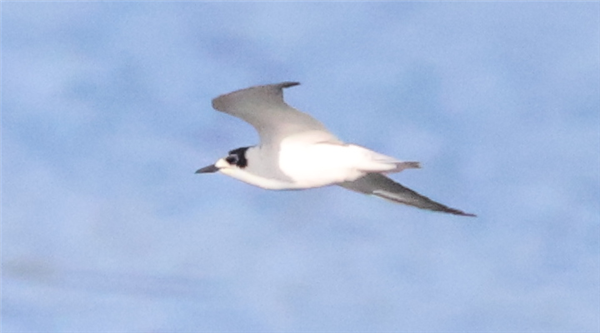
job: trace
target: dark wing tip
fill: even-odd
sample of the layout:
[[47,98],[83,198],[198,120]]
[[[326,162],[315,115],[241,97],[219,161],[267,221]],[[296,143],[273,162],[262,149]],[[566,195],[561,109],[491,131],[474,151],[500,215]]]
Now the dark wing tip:
[[212,100],[212,104],[213,108],[219,111],[226,112],[232,108],[234,108],[245,101],[249,101],[254,100],[254,101],[279,102],[283,102],[282,89],[299,85],[299,82],[286,81],[280,83],[256,86],[251,87],[238,90],[218,96]]
[[295,82],[287,81],[279,84],[276,85],[278,85],[282,88],[288,88],[294,86],[300,85],[300,82]]
[[477,217],[477,214],[467,213],[457,209],[451,208],[448,207],[448,209],[442,211],[444,212],[456,215],[462,216],[473,217]]
[[461,210],[447,206],[432,200],[429,198],[419,194],[413,191],[415,193],[421,198],[425,201],[426,205],[422,206],[414,205],[417,207],[425,209],[436,212],[440,212],[447,213],[459,216],[473,217],[477,217],[477,215],[471,213],[467,213]]
[[372,194],[391,201],[432,211],[452,214],[461,216],[476,217],[476,215],[471,213],[467,213],[458,209],[452,208],[433,200],[410,189],[396,182],[390,178],[380,174],[373,173],[345,185],[346,188],[368,194]]

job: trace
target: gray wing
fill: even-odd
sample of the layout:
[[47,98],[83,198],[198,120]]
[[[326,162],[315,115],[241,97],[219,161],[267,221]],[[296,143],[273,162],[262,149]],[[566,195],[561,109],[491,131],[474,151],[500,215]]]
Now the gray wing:
[[250,87],[219,96],[212,101],[213,108],[217,110],[239,118],[251,124],[258,131],[262,144],[268,144],[294,134],[311,131],[318,131],[315,136],[320,141],[338,141],[325,127],[322,123],[310,116],[291,107],[283,101],[283,88],[299,85],[299,82],[284,82],[282,83]]
[[391,201],[429,210],[465,216],[477,216],[460,210],[449,207],[434,201],[410,189],[405,187],[382,174],[370,173],[365,176],[354,181],[341,183],[339,185],[347,189],[362,193],[375,195]]

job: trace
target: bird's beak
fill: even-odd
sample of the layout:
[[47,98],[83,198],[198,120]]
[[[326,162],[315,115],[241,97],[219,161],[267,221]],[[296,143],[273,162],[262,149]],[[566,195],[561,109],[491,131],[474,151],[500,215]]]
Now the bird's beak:
[[220,170],[216,165],[211,165],[207,166],[197,170],[195,173],[212,173],[216,172]]

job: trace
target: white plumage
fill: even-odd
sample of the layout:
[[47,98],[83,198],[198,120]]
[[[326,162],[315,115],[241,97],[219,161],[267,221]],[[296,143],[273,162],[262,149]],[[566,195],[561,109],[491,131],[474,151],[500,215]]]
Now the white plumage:
[[410,168],[419,168],[419,163],[401,161],[357,145],[344,143],[332,134],[322,123],[308,115],[293,108],[285,103],[283,97],[283,89],[300,84],[296,82],[283,82],[283,83],[251,87],[219,96],[213,100],[212,105],[217,110],[242,119],[252,125],[257,131],[260,137],[260,145],[240,148],[230,151],[228,156],[218,160],[215,164],[198,170],[197,173],[219,172],[250,184],[267,189],[279,190],[305,189],[333,185],[338,185],[350,190],[378,196],[391,201],[430,210],[466,216],[476,216],[456,209],[445,206],[415,192],[391,180],[384,174],[395,173]]

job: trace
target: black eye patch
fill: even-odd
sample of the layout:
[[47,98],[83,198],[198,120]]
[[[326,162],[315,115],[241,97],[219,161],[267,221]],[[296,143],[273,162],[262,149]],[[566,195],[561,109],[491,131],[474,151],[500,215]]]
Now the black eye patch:
[[238,148],[233,150],[229,152],[229,156],[224,159],[231,165],[235,165],[241,168],[245,168],[247,166],[248,162],[245,155],[249,147],[241,147],[243,148]]
[[229,155],[225,160],[231,165],[237,164],[238,160],[238,157],[235,155]]

